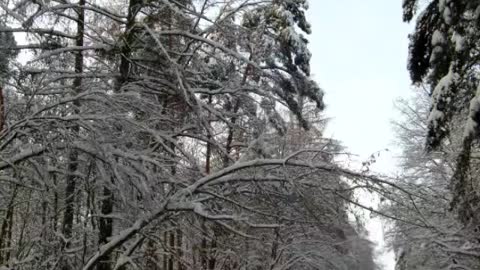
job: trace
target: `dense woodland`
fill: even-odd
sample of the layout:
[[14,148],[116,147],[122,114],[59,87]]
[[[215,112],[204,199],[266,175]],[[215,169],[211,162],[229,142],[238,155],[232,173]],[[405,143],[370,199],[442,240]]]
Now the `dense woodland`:
[[480,1],[464,0],[440,0],[428,1],[406,0],[403,2],[404,14],[404,21],[415,23],[415,29],[410,38],[408,66],[412,82],[417,89],[415,99],[402,101],[398,106],[404,117],[395,123],[399,142],[404,150],[401,160],[402,176],[396,181],[405,191],[391,189],[386,195],[392,198],[383,207],[385,212],[397,218],[390,232],[390,241],[397,254],[397,270],[452,269],[467,270],[480,268],[480,179],[478,174],[480,167],[478,138],[480,129],[480,73],[477,65],[480,58],[479,44],[480,26]]
[[[0,0],[0,269],[121,270],[137,269],[160,270],[380,270],[364,225],[361,208],[387,221],[389,244],[396,254],[397,270],[480,269],[480,187],[479,183],[480,153],[477,141],[480,119],[479,56],[480,0],[403,0],[404,21],[416,24],[410,40],[408,67],[417,97],[397,103],[403,118],[394,122],[398,143],[402,148],[400,177],[377,176],[368,169],[373,160],[364,162],[363,170],[348,169],[343,161],[348,154],[338,141],[323,137],[325,126],[323,91],[310,76],[310,51],[307,39],[313,28],[306,17],[307,0]],[[368,192],[381,200],[379,209],[362,204],[358,197]]]
[[310,77],[310,56],[306,37],[312,30],[305,17],[306,1],[191,1],[187,0],[69,1],[1,0],[1,46],[2,106],[0,142],[0,206],[0,265],[5,269],[81,269],[85,270],[142,269],[183,270],[192,269],[355,269],[374,270],[372,247],[360,222],[350,222],[348,201],[356,201],[345,179],[366,181],[365,176],[337,166],[333,159],[343,151],[337,142],[323,138],[323,92]]

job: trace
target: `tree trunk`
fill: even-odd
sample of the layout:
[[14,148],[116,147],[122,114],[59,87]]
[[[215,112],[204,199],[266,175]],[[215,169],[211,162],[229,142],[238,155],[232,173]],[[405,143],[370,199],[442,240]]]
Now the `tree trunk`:
[[5,103],[3,91],[3,89],[0,85],[0,134],[1,134],[5,126],[6,121],[5,110]]
[[173,270],[174,265],[175,247],[175,232],[173,231],[168,233],[169,237],[169,250],[170,254],[168,262],[168,270]]
[[[205,225],[205,223],[206,223],[204,218],[202,218],[202,222],[201,227],[203,235],[202,238],[201,243],[200,262],[201,260],[202,269],[205,270],[209,269],[209,256],[207,236],[207,229]],[[211,146],[210,141],[212,137],[208,130],[207,131],[206,153],[205,164],[205,175],[209,175],[211,171]],[[212,102],[212,96],[209,96],[208,102],[209,106]],[[210,112],[209,114],[209,119],[210,117]]]
[[[65,199],[65,207],[62,232],[67,242],[65,244],[65,249],[69,247],[70,238],[72,237],[75,203],[76,178],[75,173],[78,169],[78,158],[79,154],[77,150],[72,149],[69,154],[66,180]],[[77,18],[77,33],[75,43],[76,46],[82,47],[84,43],[84,20],[85,16],[83,8],[76,8]],[[75,54],[75,73],[79,74],[83,73],[83,53],[80,51]],[[82,78],[79,76],[73,80],[73,89],[77,94],[82,92]],[[80,114],[80,102],[77,100],[73,102],[74,108],[74,114]],[[79,134],[79,125],[72,126],[72,134]],[[64,261],[62,265],[62,269],[66,270],[70,269],[67,262]],[[85,0],[79,0],[78,6],[85,6]]]
[[167,246],[168,238],[168,232],[164,232],[163,241],[164,239],[165,247],[163,259],[163,270],[166,270],[168,265],[168,259],[169,259]]
[[[108,238],[112,236],[113,230],[113,221],[111,217],[104,217],[107,215],[111,214],[113,210],[113,195],[111,191],[108,187],[103,187],[103,194],[101,210],[102,215],[99,222],[99,244],[102,245],[108,242]],[[110,255],[106,255],[100,258],[99,263],[96,270],[111,270]]]
[[177,248],[178,262],[177,269],[180,270],[184,270],[183,259],[183,234],[181,230],[179,228],[177,231]]
[[53,203],[53,207],[52,226],[53,232],[57,233],[57,227],[59,218],[58,217],[58,200],[57,177],[54,171],[51,175],[53,181],[54,187],[53,193],[54,198]]
[[201,269],[203,270],[207,270],[208,264],[207,246],[206,231],[205,220],[206,219],[202,218],[202,222],[201,226],[202,232],[202,237],[200,251],[200,257]]
[[214,240],[213,238],[210,247],[209,254],[208,269],[210,270],[214,270],[216,265],[216,255],[217,243],[214,235]]
[[[140,8],[141,1],[137,0],[130,0],[129,2],[126,27],[124,37],[125,42],[121,49],[121,59],[119,69],[120,75],[117,79],[115,87],[115,92],[120,92],[122,87],[128,82],[131,67],[130,58],[132,50],[131,45],[133,42],[134,35],[133,28],[135,24],[135,18]],[[113,232],[113,219],[107,216],[113,213],[114,195],[106,183],[103,187],[103,197],[101,203],[101,216],[99,219],[99,246],[103,245],[107,243]],[[112,270],[111,259],[111,254],[107,253],[100,258],[97,266],[97,270]],[[112,177],[110,182],[114,183],[114,178]]]
[[14,204],[16,197],[18,189],[18,185],[15,185],[12,194],[12,196],[8,205],[6,215],[3,221],[0,232],[0,265],[2,265],[7,262],[8,262],[9,258],[9,253],[12,233],[11,231],[13,224],[13,220]]

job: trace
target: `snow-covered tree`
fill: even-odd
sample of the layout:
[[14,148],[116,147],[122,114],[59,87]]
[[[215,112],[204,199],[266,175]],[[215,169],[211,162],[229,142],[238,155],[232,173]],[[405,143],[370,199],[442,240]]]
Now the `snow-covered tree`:
[[[463,135],[462,143],[459,148],[451,185],[453,193],[452,206],[459,212],[459,217],[466,225],[474,227],[479,224],[478,214],[478,189],[475,183],[479,180],[470,173],[476,169],[471,167],[471,157],[476,148],[476,140],[478,136],[478,102],[479,76],[477,68],[478,64],[478,20],[480,3],[476,1],[461,1],[446,0],[421,2],[414,0],[406,0],[404,4],[404,21],[410,21],[417,16],[416,30],[411,37],[409,67],[413,83],[424,83],[429,86],[432,102],[428,119],[427,142],[427,149],[434,149],[439,147],[450,132]],[[421,6],[422,12],[415,16]]]
[[398,144],[402,147],[401,164],[402,173],[395,183],[402,189],[391,188],[385,195],[386,200],[382,210],[396,219],[390,221],[390,229],[388,233],[389,241],[397,256],[397,270],[414,269],[475,269],[479,267],[478,260],[478,244],[472,236],[473,235],[456,217],[455,213],[450,211],[450,202],[452,198],[449,187],[451,177],[455,169],[456,151],[461,144],[462,135],[450,133],[439,149],[426,152],[423,147],[428,126],[429,105],[431,101],[427,91],[418,90],[419,92],[413,99],[398,101],[398,107],[402,115],[402,119],[394,123]]
[[[4,35],[23,33],[26,37],[1,51],[25,51],[26,64],[19,62],[12,68],[18,75],[9,82],[12,94],[7,102],[8,114],[6,129],[0,134],[0,180],[11,184],[10,196],[2,197],[1,204],[14,211],[3,216],[1,264],[9,269],[163,269],[319,269],[352,269],[359,264],[368,265],[369,246],[350,224],[346,214],[346,200],[352,195],[347,192],[342,177],[359,178],[364,176],[340,167],[334,163],[335,148],[315,133],[316,129],[304,112],[305,106],[312,105],[318,113],[323,109],[323,92],[310,77],[309,62],[310,56],[305,35],[311,32],[304,14],[307,6],[305,1],[162,1],[55,1],[13,0],[0,8],[8,23],[0,31]],[[295,132],[305,143],[294,146],[286,142]],[[303,147],[315,147],[304,152]]]

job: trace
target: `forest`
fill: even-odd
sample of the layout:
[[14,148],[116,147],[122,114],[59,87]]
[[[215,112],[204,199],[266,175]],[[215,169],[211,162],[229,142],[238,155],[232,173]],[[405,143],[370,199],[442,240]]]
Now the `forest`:
[[[480,71],[476,64],[480,57],[480,0],[398,0],[404,23],[414,25],[408,44],[408,68],[414,97],[397,103],[401,117],[392,123],[401,152],[398,158],[402,173],[396,176],[381,175],[369,169],[375,162],[375,154],[359,168],[344,162],[351,154],[341,141],[326,136],[325,95],[329,95],[312,76],[311,59],[316,50],[309,45],[309,36],[318,26],[309,24],[307,0],[0,0],[0,270],[365,270],[383,269],[365,224],[365,215],[380,217],[385,223],[387,247],[395,253],[395,270],[480,270],[480,144]],[[381,201],[375,208],[363,202],[365,193]]]

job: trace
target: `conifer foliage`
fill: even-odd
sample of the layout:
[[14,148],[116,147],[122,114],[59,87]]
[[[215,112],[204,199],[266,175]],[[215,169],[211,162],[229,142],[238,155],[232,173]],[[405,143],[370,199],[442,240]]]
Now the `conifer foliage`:
[[452,207],[458,210],[459,216],[465,223],[478,223],[478,205],[479,199],[476,189],[478,178],[471,174],[472,153],[476,151],[476,142],[479,132],[479,108],[478,98],[480,86],[478,67],[478,52],[480,4],[478,1],[463,1],[443,0],[429,1],[425,4],[414,0],[405,0],[404,5],[404,19],[409,22],[414,18],[420,5],[426,4],[418,14],[415,32],[411,35],[409,68],[413,82],[429,85],[431,98],[431,108],[428,118],[428,127],[426,145],[429,150],[438,149],[451,133],[462,137],[452,178],[451,185],[453,192]]

